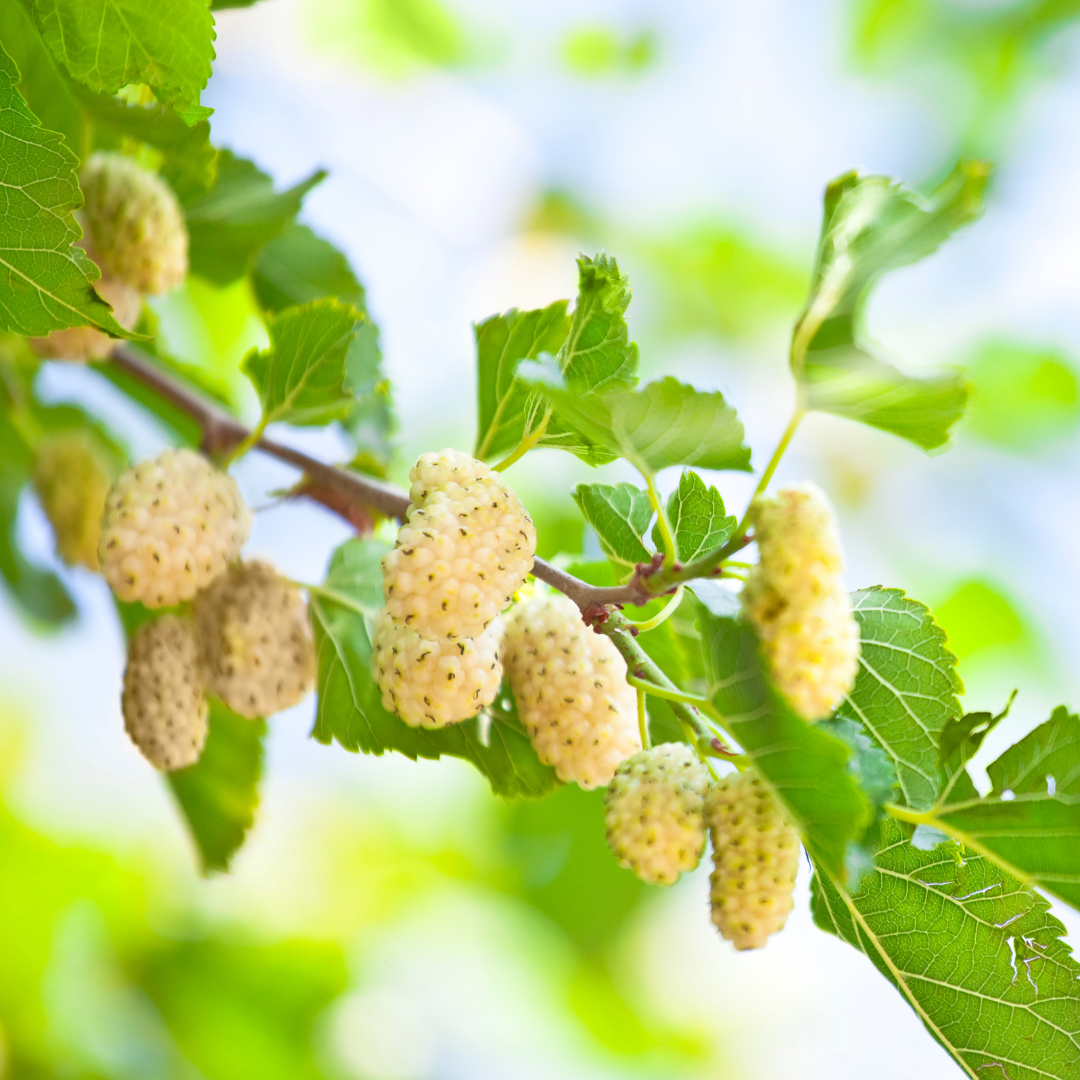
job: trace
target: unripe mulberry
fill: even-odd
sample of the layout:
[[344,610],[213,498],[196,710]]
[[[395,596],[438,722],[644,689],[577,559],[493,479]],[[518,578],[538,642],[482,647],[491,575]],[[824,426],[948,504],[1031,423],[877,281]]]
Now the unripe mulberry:
[[235,481],[199,454],[186,449],[169,449],[156,458],[131,467],[121,475],[107,496],[99,546],[101,569],[117,597],[124,601],[139,601],[151,608],[170,606],[190,598],[220,575],[237,559],[252,522]]
[[118,153],[96,152],[87,159],[79,179],[85,199],[84,214],[92,243],[102,267],[108,272],[144,294],[156,295],[168,292],[183,281],[188,268],[188,235],[182,212],[175,195],[164,181],[129,157]]
[[157,768],[171,771],[193,765],[199,758],[206,738],[208,706],[204,694],[195,633],[190,619],[171,615],[165,615],[140,627],[131,639],[123,685],[122,708],[127,733],[143,755]]
[[306,604],[298,588],[278,575],[270,565],[255,561],[234,566],[197,597],[194,609],[202,665],[208,687],[236,713],[251,718],[269,716],[299,703],[314,688],[315,656]]
[[711,880],[712,920],[723,937],[740,950],[764,947],[769,936],[782,929],[793,906],[792,896],[798,866],[800,846],[798,837],[772,793],[757,775],[749,772],[725,777],[714,784],[706,798],[706,818],[711,831],[714,865]]
[[634,754],[619,765],[604,795],[607,843],[622,865],[647,883],[672,885],[682,872],[692,870],[698,865],[705,845],[704,800],[710,781],[709,771],[688,745],[680,743],[666,743]]
[[555,767],[558,777],[588,789],[609,784],[619,763],[641,748],[636,715],[636,693],[626,680],[626,664],[610,639],[591,630],[584,623],[575,603],[563,595],[541,595],[519,605],[504,619],[503,659],[521,719],[542,762]]
[[383,560],[384,590],[387,611],[396,621],[423,636],[461,639],[479,635],[510,602],[532,568],[536,537],[532,520],[514,493],[484,464],[463,453],[448,450],[440,454],[423,454],[411,472],[411,503],[406,521],[399,531],[395,547]]
[[501,684],[502,671],[495,639],[486,632],[470,638],[425,637],[403,625],[383,610],[377,619],[373,636],[373,667],[384,706],[412,726],[438,728],[468,719],[493,702]]
[[[54,331],[44,338],[30,339],[30,343],[37,355],[45,359],[56,359],[81,362],[106,359],[121,341],[90,325]],[[93,285],[98,295],[112,306],[114,319],[125,329],[133,329],[139,319],[142,307],[142,296],[139,291],[116,277],[104,273]]]
[[859,627],[853,616],[851,602],[840,581],[842,561],[833,515],[819,488],[809,483],[781,489],[774,498],[757,498],[751,507],[751,521],[761,557],[753,571],[742,594],[743,611],[757,632],[773,682],[800,716],[811,722],[830,715],[854,683],[860,650]]
[[38,448],[34,465],[33,482],[44,512],[53,527],[58,555],[69,565],[80,564],[95,572],[99,567],[98,548],[102,516],[112,477],[110,462],[93,436],[85,431],[73,430],[45,438]]

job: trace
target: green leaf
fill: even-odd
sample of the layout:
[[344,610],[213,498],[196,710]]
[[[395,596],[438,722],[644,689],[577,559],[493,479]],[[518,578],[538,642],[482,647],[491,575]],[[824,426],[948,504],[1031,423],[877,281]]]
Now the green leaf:
[[[715,487],[707,487],[701,477],[687,469],[682,475],[678,486],[669,497],[666,506],[667,514],[675,537],[678,559],[686,564],[719,549],[731,538],[737,526],[737,517],[726,515],[722,497]],[[664,547],[658,524],[653,527],[653,543],[659,551]]]
[[647,476],[672,465],[686,465],[722,470],[730,469],[750,471],[750,450],[744,443],[743,425],[719,392],[705,393],[668,376],[638,389],[602,394],[578,394],[571,388],[538,383],[535,388],[552,405],[558,417],[584,439],[587,446],[599,446],[615,457],[624,457]]
[[783,803],[811,853],[842,880],[850,845],[858,843],[873,819],[871,803],[850,771],[851,747],[824,730],[801,721],[767,680],[759,659],[759,644],[752,628],[740,620],[715,615],[703,604],[697,605],[709,686],[708,697],[724,719],[724,724]]
[[631,566],[651,560],[651,553],[645,548],[642,539],[654,513],[648,493],[628,483],[620,483],[614,486],[602,484],[579,484],[572,494],[587,521],[595,530],[604,554],[616,562]]
[[929,451],[947,444],[951,427],[963,413],[969,391],[958,373],[922,379],[908,376],[874,356],[863,337],[864,312],[871,289],[883,272],[924,259],[954,232],[980,215],[989,169],[983,162],[961,162],[930,198],[924,198],[884,177],[849,173],[832,182],[826,190],[824,224],[809,298],[795,329],[792,360],[796,377],[804,384],[807,407],[860,421],[904,438]]
[[193,766],[167,774],[167,780],[180,806],[200,853],[204,873],[227,870],[232,857],[238,851],[254,821],[254,814],[259,802],[258,787],[262,772],[264,755],[263,741],[267,731],[266,720],[240,717],[217,699],[211,698],[207,741],[199,761]]
[[199,97],[210,76],[214,52],[214,22],[205,0],[68,0],[33,0],[32,13],[46,45],[71,77],[99,93],[113,94],[129,84],[148,84],[160,102],[171,107],[189,124],[206,118],[212,111],[199,104]]
[[365,291],[345,256],[329,242],[318,236],[306,226],[293,223],[258,251],[252,266],[252,285],[260,306],[268,312],[277,313],[290,306],[332,297],[352,306],[362,313],[367,313]]
[[4,193],[0,211],[0,327],[27,336],[43,336],[53,330],[89,324],[120,337],[130,337],[112,318],[111,308],[98,297],[91,284],[100,273],[82,250],[71,245],[82,236],[72,212],[83,203],[76,176],[77,160],[59,135],[42,129],[16,88],[20,73],[5,52],[0,48],[0,188]]
[[348,384],[350,350],[363,317],[355,308],[333,299],[325,299],[289,308],[266,321],[272,345],[265,351],[252,350],[241,363],[241,368],[251,379],[259,395],[263,413],[262,423],[285,422],[297,425],[322,425],[347,416],[355,401]]
[[942,780],[938,745],[943,727],[962,712],[957,695],[963,692],[963,685],[956,670],[956,658],[947,648],[945,635],[926,606],[905,596],[901,590],[876,587],[853,593],[854,615],[860,626],[861,656],[855,685],[838,709],[838,716],[860,721],[865,731],[894,761],[904,803],[921,810],[932,806],[941,790]]
[[992,794],[980,799],[968,784],[967,797],[938,808],[931,823],[995,861],[1027,883],[1043,889],[1080,909],[1080,718],[1061,705],[1046,722],[1000,756],[987,770],[993,785]]
[[1048,912],[1048,903],[985,858],[952,843],[922,852],[906,841],[901,825],[886,819],[875,868],[850,895],[825,868],[818,866],[813,881],[813,911],[816,924],[862,951],[902,995],[933,1036],[972,1080],[998,1074],[1011,1080],[1072,1080],[1080,1054],[1080,968],[1062,939],[1066,928]]
[[284,192],[274,193],[272,180],[253,163],[224,150],[219,153],[217,181],[207,193],[182,199],[190,238],[190,262],[192,271],[219,285],[227,284],[243,276],[254,258],[263,246],[284,232],[299,211],[304,195],[325,178],[326,172],[320,171]]
[[411,727],[385,709],[371,670],[371,620],[382,605],[382,579],[380,561],[388,545],[373,539],[353,539],[336,549],[324,587],[311,595],[310,609],[319,661],[317,711],[313,737],[324,744],[336,741],[348,750],[380,755],[390,749],[413,759],[452,756],[468,760],[488,779],[494,793],[505,798],[540,797],[558,785],[553,769],[540,763],[517,715],[512,695],[505,686],[491,708],[476,718],[435,731]]
[[488,459],[512,450],[525,435],[527,412],[530,390],[516,378],[520,361],[557,353],[567,339],[571,320],[566,313],[567,301],[558,301],[545,308],[522,312],[515,309],[491,317],[476,325],[478,423],[474,457]]

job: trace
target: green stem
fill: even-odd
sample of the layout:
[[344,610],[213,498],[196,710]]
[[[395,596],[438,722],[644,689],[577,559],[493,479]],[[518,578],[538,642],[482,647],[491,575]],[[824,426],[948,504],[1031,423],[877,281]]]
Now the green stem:
[[658,614],[651,619],[639,622],[632,620],[626,620],[636,627],[639,633],[651,631],[663,623],[675,612],[682,600],[684,585],[679,585],[676,591],[670,598]]
[[637,692],[637,700],[639,732],[642,748],[646,750],[651,749],[651,743],[645,702],[646,698],[645,690],[639,688]]
[[884,808],[888,814],[898,820],[917,825],[927,825],[940,828],[936,818],[935,809],[923,812],[916,811],[893,804],[886,804]]
[[255,429],[251,432],[228,453],[221,463],[222,469],[227,471],[231,465],[241,459],[246,453],[257,445],[265,432],[266,425],[264,420],[260,420]]
[[665,508],[656,489],[653,475],[641,470],[641,475],[645,481],[650,502],[657,515],[657,521],[666,556],[669,561],[675,561],[677,557],[677,550],[669,519]]
[[712,708],[707,698],[671,688],[659,686],[652,682],[647,681],[628,673],[626,678],[628,683],[635,688],[642,690],[669,701],[685,703],[700,708]]
[[505,458],[493,467],[493,471],[502,472],[519,460],[538,443],[545,433],[552,415],[552,409],[549,405],[538,427],[530,434],[525,436],[514,450]]
[[749,517],[754,500],[766,490],[803,417],[806,411],[800,391],[800,397],[792,416],[765,470],[761,476],[745,512],[737,528],[735,536],[740,537],[744,536],[749,526]]

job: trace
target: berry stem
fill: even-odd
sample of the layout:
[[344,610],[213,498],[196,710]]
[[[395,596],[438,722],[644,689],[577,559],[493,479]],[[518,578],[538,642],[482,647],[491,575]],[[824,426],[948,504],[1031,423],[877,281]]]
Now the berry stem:
[[644,689],[639,686],[637,690],[637,703],[639,731],[642,747],[646,750],[651,748],[651,744],[646,707],[646,693]]
[[735,538],[744,537],[748,528],[750,511],[754,500],[766,490],[784,454],[791,442],[806,411],[800,390],[799,400],[791,418],[760,479],[736,530]]
[[648,632],[658,627],[670,617],[677,609],[683,598],[684,586],[680,584],[676,591],[657,615],[648,620],[639,622],[634,620],[629,620],[637,629],[639,633]]
[[674,563],[677,559],[677,548],[666,509],[655,486],[655,479],[653,475],[643,470],[639,470],[646,483],[649,499],[653,509],[657,516],[657,522],[667,559]]
[[546,432],[547,427],[552,415],[552,409],[549,405],[538,427],[531,433],[525,436],[514,450],[500,462],[492,467],[494,471],[500,472],[505,470],[522,458],[531,449],[537,444]]

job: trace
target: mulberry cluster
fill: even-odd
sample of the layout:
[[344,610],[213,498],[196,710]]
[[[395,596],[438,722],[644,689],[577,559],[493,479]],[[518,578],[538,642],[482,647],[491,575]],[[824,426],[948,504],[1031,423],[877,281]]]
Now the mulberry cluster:
[[605,820],[608,844],[622,866],[629,869],[647,883],[672,885],[683,871],[693,870],[698,864],[705,846],[704,801],[710,782],[709,772],[688,745],[677,743],[667,743],[634,754],[619,765],[605,793]]
[[493,701],[502,679],[497,642],[489,627],[524,582],[532,567],[536,536],[530,516],[515,495],[487,466],[464,453],[450,450],[421,456],[411,472],[410,507],[394,548],[383,560],[385,608],[377,620],[373,640],[373,667],[385,706],[413,726],[435,728],[470,718]]
[[542,762],[554,766],[561,781],[575,781],[585,789],[609,784],[620,762],[641,749],[636,716],[636,693],[626,680],[626,664],[611,641],[586,626],[576,605],[564,595],[543,595],[518,605],[506,618],[502,655],[521,719]]
[[768,937],[782,929],[793,906],[792,895],[797,871],[800,847],[797,835],[770,791],[756,775],[751,772],[724,777],[713,785],[706,800],[706,815],[711,833],[714,863],[711,879],[712,920],[723,937],[740,950],[764,947]]
[[110,462],[95,438],[86,431],[74,430],[45,438],[38,448],[34,464],[33,483],[45,514],[53,528],[58,555],[69,565],[80,564],[95,572],[99,568],[98,549],[101,520],[111,481]]
[[123,473],[108,493],[98,549],[102,571],[116,595],[123,601],[139,601],[152,608],[170,606],[191,598],[227,570],[229,564],[237,559],[250,529],[251,517],[233,478],[213,467],[206,458],[188,449],[167,450],[155,459],[136,465]]
[[757,498],[751,506],[751,520],[760,555],[759,563],[752,573],[742,594],[743,612],[756,630],[774,683],[801,717],[812,722],[830,715],[854,683],[860,649],[859,627],[853,616],[850,598],[841,585],[842,558],[833,516],[822,492],[810,483],[781,489],[774,498]]
[[234,711],[247,718],[265,717],[300,703],[314,687],[315,655],[306,604],[299,590],[264,562],[253,561],[234,566],[210,585],[196,600],[194,612],[204,675],[208,686]]

